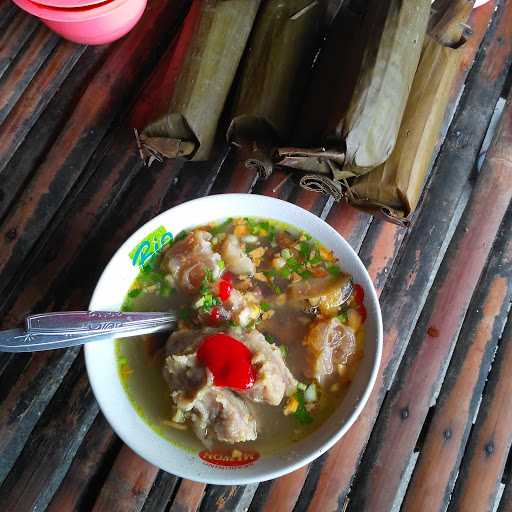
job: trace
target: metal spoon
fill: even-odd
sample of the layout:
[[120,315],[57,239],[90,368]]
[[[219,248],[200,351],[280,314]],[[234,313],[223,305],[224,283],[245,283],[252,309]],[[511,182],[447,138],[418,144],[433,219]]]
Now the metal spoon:
[[28,316],[26,320],[26,329],[16,329],[0,331],[0,352],[30,352],[66,348],[92,342],[106,341],[116,337],[127,337],[158,332],[172,329],[176,323],[176,315],[172,312],[126,312],[85,311],[83,312],[61,312],[47,313]]

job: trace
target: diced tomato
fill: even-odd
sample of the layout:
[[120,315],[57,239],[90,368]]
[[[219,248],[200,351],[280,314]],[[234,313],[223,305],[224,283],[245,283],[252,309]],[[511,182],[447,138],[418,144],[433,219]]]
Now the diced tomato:
[[224,278],[222,278],[219,282],[219,290],[218,294],[220,299],[224,302],[224,301],[228,300],[231,294],[233,286],[232,283]]
[[218,296],[223,302],[229,299],[233,288],[233,277],[232,272],[226,271],[222,276],[218,283]]
[[362,323],[364,323],[367,317],[367,311],[365,306],[362,303],[358,305],[357,310],[359,313],[361,317],[362,321]]
[[233,275],[231,272],[227,271],[222,275],[222,279],[230,283],[234,282],[233,281]]
[[364,290],[361,285],[357,284],[356,283],[353,287],[353,295],[355,302],[359,304],[363,304],[364,300]]
[[215,326],[219,324],[222,318],[220,310],[218,307],[213,307],[210,312],[209,317],[209,321],[210,325]]

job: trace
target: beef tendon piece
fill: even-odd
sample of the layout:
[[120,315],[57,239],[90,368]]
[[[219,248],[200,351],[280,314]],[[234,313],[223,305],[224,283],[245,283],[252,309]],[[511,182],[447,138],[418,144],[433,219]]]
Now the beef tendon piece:
[[252,330],[248,334],[244,335],[241,341],[253,352],[252,365],[257,368],[257,378],[252,388],[244,392],[244,396],[255,402],[263,402],[273,405],[279,405],[285,395],[287,396],[295,392],[297,385],[297,381],[284,362],[282,354],[278,347],[267,342],[264,336],[258,330]]
[[336,318],[319,320],[312,323],[308,333],[303,343],[308,350],[308,368],[305,374],[310,378],[315,379],[323,386],[333,380],[351,361],[357,355],[357,350],[356,337],[353,330],[344,324]]
[[178,287],[185,292],[192,293],[198,290],[205,275],[206,268],[212,272],[212,278],[216,279],[220,276],[221,270],[219,263],[221,260],[221,256],[213,250],[211,242],[212,234],[202,230],[195,230],[188,234],[185,238],[174,243],[164,254],[161,267],[166,271],[169,272],[173,280]]
[[249,256],[242,251],[238,237],[234,235],[228,235],[223,242],[221,249],[221,254],[228,270],[237,275],[253,275],[256,270],[255,264]]

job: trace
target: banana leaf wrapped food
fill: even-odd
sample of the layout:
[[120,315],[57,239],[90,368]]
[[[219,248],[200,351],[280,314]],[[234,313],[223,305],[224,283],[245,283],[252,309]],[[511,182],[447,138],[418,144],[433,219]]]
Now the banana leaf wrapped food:
[[443,0],[434,4],[434,11],[425,43],[394,151],[386,162],[367,175],[349,181],[345,195],[352,204],[363,208],[376,209],[390,220],[405,224],[411,214],[417,207],[440,135],[462,55],[463,37],[463,28],[475,3],[464,0]]
[[260,0],[193,0],[174,50],[166,75],[159,86],[163,92],[152,113],[138,133],[138,141],[143,159],[147,162],[153,159],[184,157],[197,161],[209,159],[213,145],[218,122],[259,9]]
[[[362,59],[362,64],[348,108],[335,123],[330,123],[331,132],[326,134],[317,143],[317,147],[279,148],[276,157],[278,164],[302,170],[331,175],[336,179],[344,179],[365,174],[387,160],[394,147],[420,56],[430,12],[430,0],[372,0],[363,22],[363,36],[366,43]],[[338,61],[331,64],[344,73],[343,48]]]
[[323,7],[319,0],[268,0],[263,3],[250,39],[246,56],[241,67],[240,78],[232,108],[231,121],[227,133],[228,143],[238,148],[243,159],[249,163],[254,163],[263,174],[268,174],[272,171],[271,155],[274,148],[288,138],[292,124],[296,116],[300,101],[305,89],[319,44]]

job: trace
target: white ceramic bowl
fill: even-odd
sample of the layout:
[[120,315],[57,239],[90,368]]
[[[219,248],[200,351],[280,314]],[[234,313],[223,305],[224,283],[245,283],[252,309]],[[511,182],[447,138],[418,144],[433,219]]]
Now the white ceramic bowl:
[[382,320],[377,296],[368,274],[358,256],[344,239],[324,221],[305,210],[287,202],[265,196],[241,194],[224,194],[193,200],[166,211],[142,226],[121,246],[105,269],[97,285],[89,306],[91,310],[119,310],[130,285],[137,275],[137,268],[132,265],[129,252],[150,233],[162,225],[175,235],[184,229],[229,217],[252,216],[276,219],[305,230],[334,252],[344,269],[364,288],[367,311],[365,353],[356,376],[342,403],[327,421],[309,436],[283,453],[271,456],[263,456],[250,464],[233,468],[226,468],[206,463],[195,453],[191,453],[175,446],[155,433],[139,416],[131,404],[122,386],[117,372],[113,341],[87,344],[85,348],[86,366],[93,391],[103,413],[120,438],[144,459],[166,471],[185,478],[208,483],[230,485],[251,483],[272,479],[293,471],[317,458],[337,442],[357,419],[368,398],[376,378],[382,351]]

